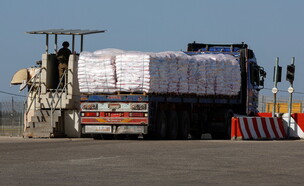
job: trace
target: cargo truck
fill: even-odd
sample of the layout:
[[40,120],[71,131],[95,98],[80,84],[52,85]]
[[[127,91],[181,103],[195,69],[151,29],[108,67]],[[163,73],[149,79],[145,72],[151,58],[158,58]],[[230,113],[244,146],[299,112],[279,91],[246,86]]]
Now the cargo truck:
[[[173,92],[157,91],[135,91],[97,92],[83,91],[79,92],[81,83],[79,79],[80,73],[80,64],[83,52],[83,39],[85,35],[105,32],[105,30],[79,30],[52,29],[48,30],[31,31],[26,33],[46,35],[46,52],[42,56],[42,60],[37,63],[38,67],[17,71],[10,84],[16,85],[20,84],[20,91],[28,86],[28,94],[26,100],[24,136],[31,137],[52,137],[61,136],[78,137],[89,134],[96,138],[110,139],[114,136],[123,136],[136,137],[141,134],[148,138],[157,139],[195,139],[200,138],[203,133],[210,133],[214,137],[230,137],[230,120],[233,115],[253,115],[257,114],[258,92],[263,86],[263,81],[266,75],[262,67],[257,64],[253,51],[245,44],[208,44],[192,43],[188,44],[188,50],[182,54],[192,58],[210,55],[217,56],[228,55],[237,61],[238,73],[234,74],[231,69],[223,68],[217,69],[218,78],[222,75],[221,71],[231,73],[231,76],[239,74],[239,79],[233,84],[239,84],[239,92],[232,94],[225,94],[216,92],[205,94],[195,92],[195,88],[189,85],[190,92],[184,91]],[[68,35],[72,36],[72,54],[69,59],[69,68],[65,75],[65,85],[62,89],[58,85],[63,79],[58,83],[58,63],[56,59],[57,49],[57,36]],[[49,46],[49,35],[54,35],[54,53],[50,53]],[[80,55],[75,50],[75,36],[80,36]],[[135,75],[133,73],[120,73],[124,79]],[[186,84],[185,79],[180,78],[178,84]],[[168,79],[173,79],[172,86],[176,83],[175,79],[168,75]],[[162,81],[154,81],[154,86],[162,83]],[[178,71],[179,74],[184,75],[185,71]],[[229,82],[225,84],[219,86],[229,86]],[[87,65],[81,67],[86,69]],[[167,66],[164,60],[163,65]],[[197,84],[201,84],[198,80]]]
[[216,55],[224,54],[233,56],[238,61],[241,75],[240,89],[237,95],[219,95],[185,94],[134,92],[130,92],[100,93],[82,93],[80,100],[80,123],[82,134],[90,134],[95,138],[111,139],[115,136],[128,136],[137,138],[138,134],[151,139],[168,139],[172,140],[179,139],[200,139],[203,134],[211,134],[213,138],[230,138],[231,122],[231,118],[235,115],[255,115],[258,111],[258,93],[263,87],[266,74],[263,68],[258,65],[253,50],[249,49],[247,44],[243,43],[239,44],[211,44],[197,43],[193,42],[188,44],[188,50],[184,53],[190,56],[213,54]]

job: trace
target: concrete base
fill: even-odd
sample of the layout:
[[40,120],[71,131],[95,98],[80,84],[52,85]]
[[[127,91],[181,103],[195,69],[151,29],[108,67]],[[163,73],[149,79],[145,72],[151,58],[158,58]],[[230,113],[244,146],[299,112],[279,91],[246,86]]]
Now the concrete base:
[[81,127],[80,129],[78,110],[64,110],[63,112],[65,128],[65,133],[67,137],[69,137],[80,138],[81,136]]

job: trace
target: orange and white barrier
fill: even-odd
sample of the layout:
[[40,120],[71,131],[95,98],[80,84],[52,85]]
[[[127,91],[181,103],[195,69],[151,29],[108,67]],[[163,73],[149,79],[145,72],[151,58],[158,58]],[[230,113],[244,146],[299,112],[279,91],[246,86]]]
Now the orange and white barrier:
[[[304,113],[299,113],[291,114],[291,117],[290,126],[288,126],[288,118],[289,114],[287,112],[286,114],[282,114],[284,115],[282,116],[284,128],[286,132],[290,138],[300,138],[304,139]],[[286,129],[290,128],[289,129],[289,130]]]
[[286,137],[286,133],[283,126],[283,123],[281,118],[273,117],[234,117],[233,119],[232,117],[231,130],[231,139],[242,139],[246,140],[255,139],[285,139]]

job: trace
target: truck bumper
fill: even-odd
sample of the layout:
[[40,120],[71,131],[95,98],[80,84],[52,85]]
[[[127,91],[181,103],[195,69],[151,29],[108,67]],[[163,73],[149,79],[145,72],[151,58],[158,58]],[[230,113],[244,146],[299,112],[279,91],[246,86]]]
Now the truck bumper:
[[131,125],[133,126],[125,125],[82,125],[82,133],[85,134],[147,134],[147,132],[148,126],[139,126]]

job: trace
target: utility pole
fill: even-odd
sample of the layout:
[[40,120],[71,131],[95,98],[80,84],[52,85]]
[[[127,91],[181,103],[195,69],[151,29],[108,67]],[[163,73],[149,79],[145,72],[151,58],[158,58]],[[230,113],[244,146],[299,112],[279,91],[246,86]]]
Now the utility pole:
[[290,87],[288,89],[289,94],[288,111],[288,121],[287,134],[287,138],[289,138],[290,134],[289,135],[290,131],[291,120],[292,106],[292,96],[294,91],[293,84],[295,72],[295,67],[294,63],[295,61],[295,57],[292,57],[292,60],[291,65],[287,65],[287,69],[286,80],[290,82]]
[[273,102],[272,117],[275,117],[276,107],[276,100],[277,96],[276,96],[278,92],[277,83],[280,82],[281,82],[281,74],[282,68],[283,67],[279,66],[279,57],[277,57],[276,60],[276,65],[274,67],[274,74],[273,78],[274,86],[272,90],[273,96]]

